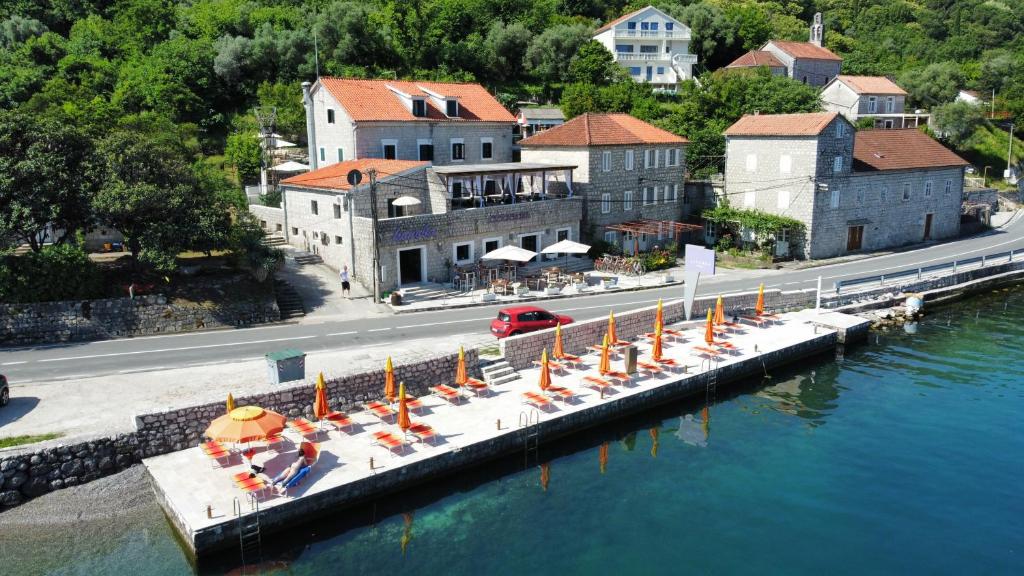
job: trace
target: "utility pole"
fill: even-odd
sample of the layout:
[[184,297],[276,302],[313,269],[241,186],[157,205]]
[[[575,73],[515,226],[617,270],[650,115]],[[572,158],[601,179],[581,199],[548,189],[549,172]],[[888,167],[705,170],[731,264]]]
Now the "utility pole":
[[370,184],[369,188],[371,207],[372,228],[373,240],[373,282],[374,304],[380,303],[380,286],[381,282],[380,273],[379,240],[378,217],[377,190],[377,174],[376,170],[371,168],[367,172]]
[[990,106],[990,119],[994,119],[994,111],[995,99],[996,91],[994,87],[992,91],[992,96]]
[[260,172],[260,193],[265,196],[268,192],[268,181],[267,172],[271,161],[270,157],[272,146],[272,142],[276,120],[276,107],[268,107],[262,108],[258,107],[254,109],[254,114],[259,122],[261,151],[260,158],[261,167]]
[[1014,130],[1015,126],[1012,122],[1011,125],[1009,135],[1009,141],[1007,161],[1007,166],[1006,179],[1009,179],[1012,175],[1011,169],[1012,161],[1012,153],[1014,134]]

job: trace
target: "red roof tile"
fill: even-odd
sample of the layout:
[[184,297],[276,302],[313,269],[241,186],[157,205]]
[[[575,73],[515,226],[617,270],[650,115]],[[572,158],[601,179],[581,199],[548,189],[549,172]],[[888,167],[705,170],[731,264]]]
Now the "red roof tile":
[[727,136],[813,136],[821,133],[828,124],[839,115],[835,112],[822,112],[818,113],[781,114],[763,115],[745,115],[731,126],[723,133]]
[[854,149],[854,171],[898,170],[920,168],[956,167],[968,165],[966,161],[937,141],[915,128],[908,129],[883,129],[861,130],[856,133]]
[[774,45],[787,54],[795,58],[843,61],[842,58],[838,56],[826,48],[818,46],[809,42],[770,40],[769,43]]
[[400,160],[390,160],[370,158],[346,161],[337,163],[309,172],[290,177],[280,183],[292,186],[325,189],[340,190],[344,191],[352,188],[347,181],[347,176],[353,169],[364,173],[363,183],[368,183],[365,172],[372,168],[378,172],[378,181],[384,181],[390,176],[428,165],[428,162]]
[[883,76],[864,76],[838,75],[834,81],[840,81],[848,86],[855,92],[860,94],[908,95],[907,93],[890,79]]
[[664,130],[624,113],[607,114],[599,113],[586,113],[558,126],[553,127],[521,141],[520,145],[525,147],[534,146],[540,147],[549,146],[594,146],[611,145],[687,143],[687,139]]
[[783,67],[785,66],[773,53],[766,51],[752,50],[741,56],[725,67],[727,68],[750,67],[762,66],[777,67]]
[[[349,79],[325,77],[318,81],[341,105],[354,121],[460,121],[515,122],[515,117],[479,84],[470,84],[406,81]],[[414,96],[426,96],[425,89],[440,95],[457,98],[459,102],[459,118],[450,118],[426,98],[427,117],[416,117],[392,89]]]

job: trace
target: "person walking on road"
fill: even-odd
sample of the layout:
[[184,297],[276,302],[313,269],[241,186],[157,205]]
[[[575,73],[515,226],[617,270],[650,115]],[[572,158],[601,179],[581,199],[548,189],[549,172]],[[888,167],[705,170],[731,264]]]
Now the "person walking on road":
[[342,285],[342,291],[344,296],[350,297],[350,279],[347,265],[344,265],[340,273],[340,277]]

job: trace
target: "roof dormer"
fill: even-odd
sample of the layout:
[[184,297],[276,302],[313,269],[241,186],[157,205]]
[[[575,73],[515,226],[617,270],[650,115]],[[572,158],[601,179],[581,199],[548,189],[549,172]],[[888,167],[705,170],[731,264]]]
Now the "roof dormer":
[[458,97],[443,95],[437,92],[418,86],[431,100],[433,104],[445,114],[448,118],[456,118],[460,116],[460,106]]
[[426,98],[421,94],[411,94],[388,84],[386,88],[395,94],[409,112],[415,117],[427,117]]

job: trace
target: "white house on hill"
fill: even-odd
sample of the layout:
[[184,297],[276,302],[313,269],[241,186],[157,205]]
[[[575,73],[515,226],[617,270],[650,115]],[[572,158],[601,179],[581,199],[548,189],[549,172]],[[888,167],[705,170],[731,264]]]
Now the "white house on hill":
[[616,62],[628,70],[635,81],[652,84],[656,89],[675,90],[679,81],[693,78],[692,67],[697,61],[697,56],[689,53],[691,30],[687,26],[653,6],[647,7],[624,15],[606,24],[597,30],[593,38],[605,46],[614,56]]

